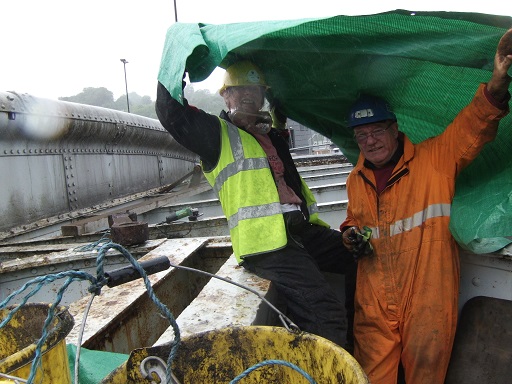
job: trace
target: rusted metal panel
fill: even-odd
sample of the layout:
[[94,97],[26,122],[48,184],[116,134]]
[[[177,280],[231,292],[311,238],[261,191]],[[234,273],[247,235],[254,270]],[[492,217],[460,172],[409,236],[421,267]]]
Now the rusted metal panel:
[[[104,287],[100,296],[96,297],[89,313],[84,331],[82,345],[87,348],[124,353],[129,353],[132,349],[155,342],[169,324],[160,314],[156,307],[147,295],[146,288],[141,279],[112,288]],[[148,277],[159,299],[177,316],[191,301],[190,293],[191,286],[189,273],[179,275],[173,267]],[[190,263],[195,253],[209,242],[210,238],[193,238],[191,239],[172,239],[166,241],[139,260],[145,260],[156,257],[168,256],[172,264]],[[70,312],[74,317],[77,325],[81,323],[84,309],[90,297],[85,297],[70,305]],[[67,338],[68,343],[76,343],[79,332],[79,326],[75,326]]]
[[125,246],[140,244],[149,239],[149,230],[147,222],[138,222],[136,213],[123,213],[121,214],[117,214],[109,215],[108,218],[110,229],[110,236],[113,242]]
[[[266,312],[270,310],[257,295],[240,287],[218,279],[212,278],[199,294],[176,319],[182,337],[206,331],[232,326],[239,326],[258,325],[256,320],[258,317],[267,318],[267,316],[261,316],[260,312]],[[216,275],[245,286],[264,297],[270,288],[270,282],[255,275],[238,266],[234,257],[230,257],[219,270]],[[169,327],[153,345],[159,345],[171,342],[174,338],[173,327]]]

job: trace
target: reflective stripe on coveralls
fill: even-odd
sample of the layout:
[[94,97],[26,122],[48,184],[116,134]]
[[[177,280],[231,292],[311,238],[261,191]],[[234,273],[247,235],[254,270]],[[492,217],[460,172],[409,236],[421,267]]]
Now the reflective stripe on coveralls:
[[[234,253],[239,263],[243,257],[271,251],[284,247],[287,242],[286,232],[277,190],[267,159],[267,155],[254,137],[248,133],[219,118],[221,125],[221,154],[216,167],[204,175],[219,197],[223,210],[228,222]],[[310,222],[329,227],[318,218],[316,202],[311,192],[301,178],[303,195],[306,200],[310,214]]]
[[[403,232],[412,230],[414,227],[418,227],[422,225],[429,219],[444,216],[450,217],[451,205],[449,204],[434,204],[408,218],[396,221],[396,222],[390,225],[389,236],[392,236],[400,234]],[[372,227],[372,238],[377,239],[379,238],[379,227]]]

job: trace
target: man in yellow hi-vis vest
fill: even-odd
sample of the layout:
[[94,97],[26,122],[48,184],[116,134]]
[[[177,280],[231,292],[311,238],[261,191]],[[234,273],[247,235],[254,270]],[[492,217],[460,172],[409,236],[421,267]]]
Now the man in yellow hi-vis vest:
[[[156,106],[156,112],[161,123],[180,144],[200,156],[205,176],[217,194],[228,222],[235,257],[242,266],[261,277],[270,280],[286,304],[287,314],[302,330],[325,337],[351,351],[355,265],[352,255],[343,247],[341,232],[331,229],[319,219],[313,195],[298,173],[291,156],[287,142],[279,130],[271,128],[273,121],[269,112],[262,112],[267,86],[262,71],[250,61],[239,61],[226,70],[224,82],[219,92],[224,99],[228,110],[217,117],[189,105],[186,99],[183,104],[171,97],[167,89],[159,82]],[[322,271],[346,274],[346,321],[343,306],[324,277]]]

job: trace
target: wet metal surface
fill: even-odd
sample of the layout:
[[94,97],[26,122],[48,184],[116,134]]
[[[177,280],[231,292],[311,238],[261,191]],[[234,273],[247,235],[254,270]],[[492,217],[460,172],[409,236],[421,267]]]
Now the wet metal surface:
[[[136,115],[87,105],[44,99],[13,92],[0,92],[0,173],[8,176],[9,181],[0,190],[0,209],[8,219],[0,223],[0,231],[10,232],[15,227],[58,214],[66,214],[117,198],[172,184],[193,169],[198,161],[197,156],[180,146],[165,130],[157,120]],[[26,175],[38,175],[38,177],[26,177]]]
[[[82,345],[86,348],[124,353],[128,353],[133,349],[142,345],[150,345],[155,342],[169,325],[167,320],[160,314],[157,308],[148,296],[142,278],[113,288],[104,287],[100,296],[95,298],[89,314],[84,332]],[[205,283],[187,273],[183,273],[172,267],[167,270],[148,276],[155,293],[161,302],[167,305],[174,315],[178,316],[193,299],[195,294],[194,284],[201,288]],[[210,238],[191,238],[189,239],[169,239],[139,260],[146,260],[154,257],[167,256],[172,264],[193,264],[201,268],[205,268],[197,258],[201,257],[196,253],[209,242]],[[70,304],[70,312],[75,318],[76,324],[80,324],[84,310],[89,300],[89,296]],[[67,338],[69,343],[76,343],[80,326],[76,325]],[[224,263],[228,256],[219,259],[219,263]]]
[[[199,294],[176,319],[183,337],[197,333],[230,326],[258,324],[257,318],[265,319],[259,324],[267,324],[268,317],[275,318],[275,315],[259,297],[253,293],[240,287],[212,277]],[[242,267],[238,266],[234,257],[230,257],[219,270],[216,275],[250,288],[265,297],[270,287],[269,281],[262,279],[247,271]],[[174,339],[174,332],[170,326],[154,345],[166,344]]]

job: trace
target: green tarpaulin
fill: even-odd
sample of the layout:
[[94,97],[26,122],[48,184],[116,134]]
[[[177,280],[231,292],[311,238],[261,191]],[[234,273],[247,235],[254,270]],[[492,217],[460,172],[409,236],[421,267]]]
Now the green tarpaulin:
[[82,347],[80,348],[79,371],[78,369],[79,378],[78,383],[74,382],[75,373],[76,346],[72,344],[67,344],[68,359],[72,381],[74,384],[98,384],[113,371],[123,364],[128,360],[129,356],[130,355],[117,353],[91,350]]
[[[238,59],[249,59],[261,67],[270,86],[269,99],[277,99],[288,117],[330,138],[352,162],[356,162],[358,149],[345,122],[348,106],[362,91],[381,96],[390,102],[398,118],[400,128],[414,143],[440,133],[472,98],[479,83],[490,79],[497,42],[505,31],[512,26],[512,17],[467,13],[441,12],[415,12],[397,10],[380,14],[361,16],[338,16],[330,18],[211,25],[175,23],[168,30],[158,78],[177,100],[181,98],[181,82],[184,70],[188,71],[191,81],[202,81],[218,66],[225,68]],[[451,231],[462,247],[477,253],[493,252],[512,242],[512,118],[510,114],[501,122],[498,138],[486,147],[481,155],[459,177],[452,209]]]

